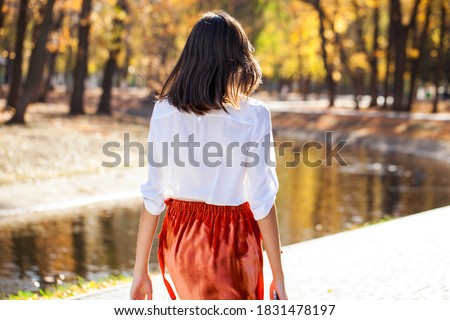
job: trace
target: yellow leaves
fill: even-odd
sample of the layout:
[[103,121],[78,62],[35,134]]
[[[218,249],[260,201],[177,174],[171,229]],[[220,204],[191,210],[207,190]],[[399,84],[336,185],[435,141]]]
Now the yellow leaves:
[[324,33],[324,37],[329,40],[332,40],[334,37],[334,32],[332,30],[328,29],[326,29]]
[[364,0],[364,4],[368,7],[370,8],[374,8],[378,6],[379,6],[380,0]]
[[439,46],[440,40],[440,28],[435,28],[431,30],[430,35],[431,40],[433,44],[437,47]]
[[[301,1],[288,1],[266,0],[261,19],[264,26],[254,44],[256,48],[256,56],[260,63],[263,70],[264,77],[269,77],[280,76],[284,78],[296,78],[301,75],[309,75],[312,77],[323,77],[323,66],[321,62],[320,50],[319,22],[317,12],[309,5]],[[327,35],[330,39],[334,39],[334,34],[331,30]],[[332,44],[328,50],[334,51]]]
[[59,51],[59,43],[58,34],[55,32],[51,32],[49,35],[49,40],[47,43],[47,50],[52,53],[55,52]]
[[116,12],[115,18],[122,21],[125,21],[127,17],[127,13],[123,10],[119,10],[121,11]]
[[299,32],[293,31],[295,32],[291,33],[290,38],[291,42],[295,43],[299,43],[301,38],[301,36]]
[[64,8],[73,11],[79,11],[81,10],[82,0],[74,0],[72,1],[64,1]]
[[373,52],[373,54],[375,57],[379,59],[380,58],[384,57],[385,55],[385,54],[383,50],[377,50]]
[[297,77],[299,77],[300,76],[299,71],[299,64],[297,59],[294,59],[290,58],[292,59],[287,59],[283,64],[280,69],[280,73],[283,77],[288,78],[289,78],[295,75]]
[[384,48],[388,46],[388,39],[384,37],[380,36],[378,38],[378,44],[382,47]]
[[425,12],[418,12],[416,21],[421,23],[425,21],[426,17],[426,16]]
[[334,47],[331,43],[327,43],[325,47],[325,50],[329,53],[333,52],[334,51]]
[[340,81],[342,79],[342,75],[340,71],[334,70],[332,74],[332,76],[333,80],[338,81]]
[[355,41],[352,39],[344,39],[343,41],[342,39],[342,44],[344,48],[349,49],[353,48],[355,44]]
[[348,27],[348,23],[342,15],[337,15],[334,21],[334,28],[336,32],[341,34],[345,33]]
[[413,59],[417,59],[420,55],[420,51],[416,48],[407,48],[406,51],[408,57]]
[[356,52],[352,54],[351,54],[349,58],[349,65],[352,70],[360,69],[367,70],[369,69],[369,65],[365,53],[361,52]]

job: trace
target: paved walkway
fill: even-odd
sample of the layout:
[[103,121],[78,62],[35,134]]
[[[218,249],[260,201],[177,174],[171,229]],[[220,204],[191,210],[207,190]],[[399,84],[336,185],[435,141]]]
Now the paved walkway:
[[147,172],[147,167],[137,167],[135,168],[108,168],[104,172],[93,174],[85,174],[63,177],[59,177],[37,181],[16,182],[18,183],[0,185],[0,217],[58,210],[79,206],[98,203],[107,203],[111,204],[112,202],[141,197],[138,187],[145,179]]
[[[283,260],[288,295],[290,299],[450,299],[450,206],[429,211],[358,229],[327,236],[283,247]],[[130,283],[120,286],[77,297],[77,299],[129,299]],[[153,275],[154,300],[169,299],[160,275]],[[271,280],[267,258],[265,255],[265,282],[267,287]],[[267,299],[268,290],[266,287],[265,294]]]

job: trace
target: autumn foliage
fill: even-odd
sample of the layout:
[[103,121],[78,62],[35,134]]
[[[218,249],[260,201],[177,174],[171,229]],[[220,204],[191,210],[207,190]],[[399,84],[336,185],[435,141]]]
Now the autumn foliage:
[[[149,87],[154,94],[160,90],[162,83],[175,63],[190,30],[201,14],[212,9],[223,9],[237,18],[243,25],[256,49],[256,55],[263,68],[264,83],[261,89],[277,93],[284,86],[306,98],[312,93],[326,93],[332,107],[337,94],[353,94],[357,109],[364,96],[370,97],[370,107],[400,111],[410,111],[418,87],[443,88],[444,95],[448,95],[450,37],[448,33],[450,4],[444,0],[238,0],[227,1],[212,0],[133,0],[0,0],[0,81],[6,104],[3,110],[14,111],[13,122],[23,122],[27,106],[34,101],[45,101],[48,91],[56,85],[65,86],[72,114],[83,114],[83,93],[86,86],[102,86],[103,92],[98,113],[110,113],[110,100],[112,87]],[[439,94],[434,94],[436,107]]]

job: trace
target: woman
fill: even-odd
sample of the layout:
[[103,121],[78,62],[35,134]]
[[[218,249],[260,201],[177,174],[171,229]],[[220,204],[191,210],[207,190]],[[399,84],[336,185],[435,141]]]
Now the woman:
[[149,256],[160,213],[167,209],[159,237],[158,258],[166,287],[172,299],[176,298],[174,290],[163,274],[166,266],[180,299],[264,299],[261,238],[267,253],[273,276],[270,298],[276,293],[278,299],[287,299],[281,262],[281,254],[276,210],[274,202],[278,187],[275,164],[270,112],[264,103],[248,97],[261,83],[261,70],[253,55],[254,50],[240,24],[224,11],[213,11],[205,14],[196,24],[190,34],[178,62],[166,81],[156,103],[150,123],[149,142],[149,167],[147,180],[141,185],[143,205],[138,235],[131,299],[152,299],[152,285],[148,268]]

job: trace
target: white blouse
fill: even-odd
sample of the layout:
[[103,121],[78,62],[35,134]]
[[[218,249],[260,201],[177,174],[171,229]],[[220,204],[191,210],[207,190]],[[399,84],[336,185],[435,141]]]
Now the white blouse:
[[275,200],[279,185],[275,168],[276,163],[270,112],[266,104],[258,100],[250,98],[240,100],[240,110],[227,106],[228,114],[222,110],[213,110],[203,116],[182,112],[165,100],[156,103],[150,122],[148,141],[148,176],[140,187],[146,210],[152,214],[159,215],[165,208],[164,200],[168,198],[203,202],[216,205],[239,205],[248,201],[256,221],[267,216]]

